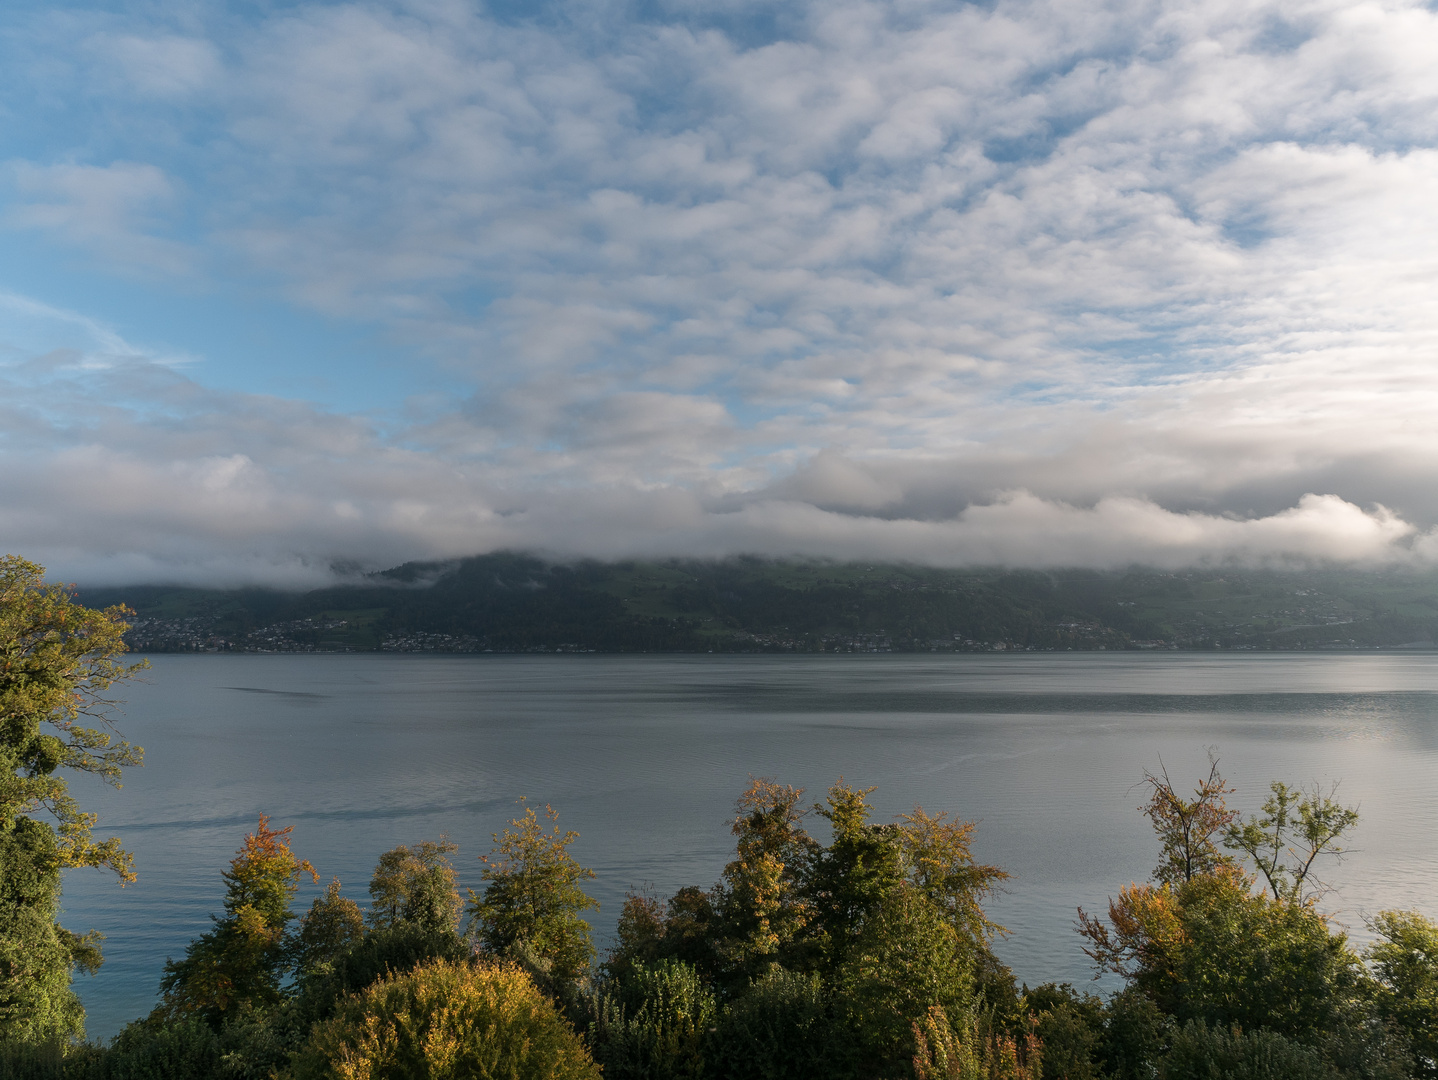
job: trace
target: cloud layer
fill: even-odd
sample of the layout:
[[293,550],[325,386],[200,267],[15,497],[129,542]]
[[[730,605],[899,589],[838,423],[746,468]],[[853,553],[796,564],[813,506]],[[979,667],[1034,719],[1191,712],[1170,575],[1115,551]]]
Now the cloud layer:
[[16,295],[0,307],[0,546],[37,555],[72,577],[318,580],[336,558],[372,565],[521,545],[568,555],[772,553],[1033,565],[1301,561],[1427,562],[1438,522],[1438,203],[1438,15],[1421,3],[1187,0],[709,4],[556,3],[519,16],[447,0],[289,5],[246,16],[240,5],[134,5],[129,13],[48,6],[8,26],[6,99],[18,125],[4,178],[4,228],[147,288],[254,289],[380,334],[395,357],[441,369],[471,389],[346,415],[295,399],[215,389],[203,366],[183,368],[95,323]]

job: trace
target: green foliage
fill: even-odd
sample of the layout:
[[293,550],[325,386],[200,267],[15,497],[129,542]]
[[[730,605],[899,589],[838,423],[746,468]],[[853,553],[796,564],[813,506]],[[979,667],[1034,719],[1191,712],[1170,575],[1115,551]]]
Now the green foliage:
[[39,1042],[83,1034],[83,1009],[71,986],[71,969],[77,961],[94,956],[93,940],[76,939],[57,924],[61,883],[60,856],[55,831],[45,822],[19,817],[0,833],[0,1040]]
[[767,778],[755,779],[737,801],[731,831],[736,838],[736,856],[725,866],[721,883],[714,890],[715,915],[722,928],[717,950],[728,983],[742,982],[762,972],[792,947],[799,934],[806,929],[815,914],[807,879],[818,846],[802,828],[803,812],[797,806],[803,790],[780,785]]
[[364,938],[364,918],[357,904],[340,895],[340,881],[335,877],[322,896],[314,898],[309,910],[301,919],[295,941],[296,962],[301,981],[310,980],[332,970],[334,963]]
[[1238,1025],[1247,1030],[1265,1027],[1289,1037],[1311,1040],[1340,1021],[1359,992],[1363,975],[1358,957],[1348,948],[1345,934],[1335,932],[1321,915],[1309,906],[1250,892],[1250,880],[1234,874],[1197,879],[1180,889],[1178,905],[1186,942],[1176,958],[1175,981],[1162,992],[1178,1020],[1201,1019],[1213,1025]]
[[587,1041],[609,1080],[700,1080],[707,1075],[705,1049],[718,1012],[713,991],[702,982],[693,969],[677,960],[662,960],[652,967],[636,962],[622,979],[613,979],[590,996]]
[[1380,1015],[1395,1026],[1409,1042],[1414,1056],[1413,1074],[1426,1080],[1438,1077],[1438,925],[1416,912],[1387,911],[1379,914],[1371,924],[1379,938],[1365,953],[1377,979],[1377,1007]]
[[141,764],[142,751],[98,728],[80,726],[82,718],[95,718],[106,724],[104,712],[112,704],[103,696],[114,683],[130,677],[148,664],[123,665],[117,658],[124,653],[125,608],[117,606],[99,612],[77,604],[63,586],[43,583],[44,568],[14,556],[0,556],[0,829],[10,829],[17,818],[47,811],[57,821],[58,851],[61,867],[109,867],[124,881],[133,880],[132,860],[115,837],[96,843],[91,831],[97,817],[79,810],[60,769],[92,773],[118,787],[123,767]]
[[255,832],[246,835],[243,846],[222,876],[227,886],[223,916],[214,916],[214,928],[191,943],[183,960],[167,961],[161,983],[163,1013],[174,1017],[197,1016],[214,1026],[252,1010],[264,1011],[278,1005],[284,997],[283,988],[293,964],[294,948],[287,927],[294,917],[291,906],[302,872],[319,879],[312,865],[295,857],[287,841],[292,828],[270,830],[267,816],[262,814]]
[[469,889],[468,912],[480,942],[493,953],[503,955],[523,942],[549,966],[552,978],[571,982],[586,974],[595,954],[590,928],[581,913],[599,906],[580,886],[581,881],[594,878],[594,872],[579,865],[566,850],[578,837],[578,832],[560,832],[555,809],[545,806],[545,817],[552,827],[546,832],[531,806],[504,831],[494,835],[495,849],[487,856],[481,856],[483,879],[488,883],[480,895]]
[[[125,884],[134,879],[131,857],[114,837],[98,842],[92,834],[97,816],[83,811],[69,791],[65,771],[91,773],[118,787],[124,766],[140,765],[142,751],[104,731],[107,690],[147,664],[122,665],[125,608],[98,611],[80,606],[65,587],[44,583],[44,569],[19,557],[0,555],[0,1040],[41,1042],[83,1033],[83,1011],[70,986],[72,967],[79,966],[93,973],[100,965],[99,934],[75,935],[57,924],[62,869],[74,867],[107,867]],[[98,719],[102,727],[83,726],[86,718]]]
[[612,977],[621,976],[635,963],[652,964],[662,959],[674,959],[689,965],[707,980],[716,980],[721,970],[720,950],[723,944],[715,893],[686,885],[665,903],[647,894],[631,894],[627,896],[618,921],[615,941],[603,966],[604,972]]
[[379,857],[369,889],[371,905],[367,920],[371,928],[389,928],[400,922],[411,922],[435,931],[454,930],[458,925],[462,903],[457,887],[455,871],[447,856],[458,850],[458,846],[442,836],[438,842],[424,841],[412,847],[402,845],[384,853]]
[[296,1009],[304,1024],[330,1016],[339,1002],[349,995],[362,991],[382,978],[406,973],[421,965],[438,961],[456,963],[468,960],[472,951],[471,945],[452,930],[434,930],[415,923],[400,923],[395,926],[369,933],[331,961],[328,967],[303,983]]
[[1231,822],[1225,829],[1224,844],[1232,849],[1243,851],[1254,863],[1274,895],[1295,902],[1308,902],[1320,895],[1325,889],[1314,873],[1316,861],[1323,856],[1340,857],[1344,850],[1338,842],[1358,821],[1357,809],[1340,805],[1333,797],[1334,792],[1289,787],[1281,781],[1274,781],[1262,809],[1262,817],[1251,817],[1244,823]]
[[935,1004],[956,1017],[973,1011],[972,950],[944,916],[944,912],[915,887],[904,883],[891,888],[865,920],[834,976],[834,1007],[841,1024],[850,1035],[848,1070],[854,1076],[891,1075],[913,1056],[912,1024]]
[[[1323,1033],[1353,1023],[1365,991],[1366,975],[1342,933],[1335,932],[1302,891],[1316,856],[1334,848],[1336,838],[1356,821],[1354,813],[1317,794],[1302,795],[1276,783],[1264,817],[1239,826],[1223,802],[1228,789],[1211,757],[1209,774],[1189,801],[1176,796],[1166,774],[1145,776],[1153,794],[1145,809],[1160,839],[1164,857],[1154,875],[1159,885],[1128,885],[1110,905],[1108,925],[1080,910],[1080,932],[1089,940],[1085,950],[1099,966],[1123,976],[1167,1015],[1181,1023],[1194,1020],[1219,1028],[1265,1029],[1314,1045]],[[1272,889],[1255,893],[1257,882],[1216,849],[1215,836],[1251,845]],[[1288,870],[1281,863],[1296,831],[1309,846]]]
[[1042,1045],[1042,1080],[1098,1080],[1102,1073],[1105,1010],[1103,1001],[1094,994],[1079,994],[1071,985],[1050,983],[1025,992],[1019,1011],[1034,1019],[1034,1032]]
[[1151,1000],[1135,987],[1127,987],[1109,998],[1105,1012],[1102,1053],[1105,1072],[1115,1080],[1150,1080],[1160,1073],[1161,1060],[1172,1035],[1172,1022]]
[[292,1067],[296,1080],[492,1080],[598,1080],[600,1072],[580,1040],[550,1002],[517,967],[435,961],[402,975],[388,977],[342,1003],[335,1016],[317,1026]]
[[206,1080],[223,1078],[228,1070],[223,1067],[224,1048],[220,1036],[198,1017],[186,1017],[172,1022],[140,1021],[127,1026],[115,1039],[103,1063],[103,1075],[114,1080]]
[[1083,913],[1081,928],[1090,941],[1086,951],[1102,966],[1127,978],[1166,1014],[1183,1021],[1198,1019],[1217,1026],[1266,1027],[1290,1037],[1311,1039],[1344,1017],[1362,988],[1363,972],[1344,935],[1333,931],[1324,918],[1309,906],[1252,892],[1253,880],[1231,868],[1195,878],[1178,886],[1128,886],[1110,906],[1110,927]]
[[815,909],[815,936],[831,967],[841,963],[865,925],[905,879],[904,852],[899,830],[895,826],[874,827],[867,824],[871,812],[865,797],[874,789],[858,790],[849,787],[841,780],[830,789],[825,805],[816,805],[814,809],[832,825],[832,843],[817,853],[806,886],[809,901]]
[[1293,1041],[1276,1032],[1264,1030],[1244,1031],[1236,1027],[1208,1026],[1198,1020],[1192,1020],[1178,1031],[1164,1062],[1163,1080],[1336,1080],[1334,1071],[1314,1048]]
[[719,1018],[709,1057],[711,1075],[717,1080],[810,1080],[815,1077],[838,1078],[844,1074],[835,1071],[836,1057],[841,1057],[845,1034],[830,1021],[827,996],[817,974],[803,975],[775,967],[726,1007]]

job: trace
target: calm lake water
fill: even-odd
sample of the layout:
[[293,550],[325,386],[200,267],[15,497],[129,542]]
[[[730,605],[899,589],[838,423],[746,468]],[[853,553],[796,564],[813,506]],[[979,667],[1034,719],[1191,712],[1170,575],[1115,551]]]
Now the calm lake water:
[[82,777],[72,784],[83,805],[101,811],[101,835],[119,834],[136,855],[140,881],[124,890],[94,871],[68,873],[65,885],[66,926],[104,931],[106,963],[98,977],[78,977],[92,1036],[105,1037],[152,1007],[163,962],[206,928],[224,893],[219,874],[261,811],[293,829],[293,848],[362,904],[376,855],[395,845],[446,835],[458,843],[461,885],[478,886],[478,862],[522,796],[557,807],[562,824],[580,832],[573,854],[598,873],[591,890],[603,905],[593,922],[603,945],[627,890],[713,884],[732,849],[727,824],[733,801],[753,774],[805,786],[816,800],[837,777],[869,787],[880,821],[918,805],[978,820],[975,854],[1013,874],[989,912],[1012,932],[998,950],[1022,981],[1086,981],[1092,972],[1072,928],[1076,905],[1100,909],[1122,884],[1147,878],[1158,856],[1137,783],[1162,760],[1176,781],[1196,780],[1211,746],[1237,789],[1232,805],[1255,810],[1270,780],[1341,782],[1340,796],[1363,811],[1352,854],[1326,872],[1337,889],[1326,905],[1361,937],[1364,916],[1394,906],[1438,914],[1438,770],[1438,655],[1299,655],[1125,654],[818,657],[625,657],[159,656],[143,685],[128,686],[119,728],[147,754],[119,793]]

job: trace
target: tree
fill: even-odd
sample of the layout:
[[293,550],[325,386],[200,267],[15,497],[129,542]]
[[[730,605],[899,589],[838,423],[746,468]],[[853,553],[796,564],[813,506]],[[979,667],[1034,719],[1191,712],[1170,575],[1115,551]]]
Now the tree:
[[457,887],[455,871],[447,856],[458,850],[458,845],[442,836],[439,841],[424,841],[412,847],[401,845],[382,854],[377,863],[369,889],[372,902],[367,921],[375,929],[391,927],[401,922],[413,923],[434,931],[452,931],[458,924],[462,903]]
[[174,1018],[196,1015],[215,1027],[248,1011],[263,1012],[283,1000],[285,981],[293,965],[295,949],[287,928],[294,917],[291,905],[302,873],[309,873],[316,883],[319,877],[310,862],[299,860],[288,845],[291,828],[270,829],[268,816],[261,813],[256,831],[248,835],[223,877],[227,887],[223,916],[213,916],[214,928],[191,943],[181,961],[167,961],[161,983],[163,1012]]
[[823,951],[832,963],[838,963],[870,919],[905,878],[904,854],[899,831],[895,826],[872,826],[867,823],[872,811],[865,798],[875,789],[853,789],[840,778],[829,790],[825,804],[816,804],[814,810],[831,824],[831,844],[816,853],[806,884],[810,902],[816,910],[814,922]]
[[1318,789],[1291,788],[1281,781],[1274,781],[1262,809],[1263,817],[1252,817],[1244,823],[1231,822],[1225,827],[1224,844],[1231,849],[1242,851],[1251,858],[1275,896],[1311,904],[1328,889],[1312,872],[1320,856],[1342,857],[1340,838],[1358,823],[1358,809],[1341,805],[1334,798],[1336,785],[1326,793]]
[[1010,875],[999,867],[975,863],[970,847],[976,824],[950,818],[946,811],[932,817],[919,806],[912,813],[900,815],[898,836],[909,880],[943,911],[951,925],[964,937],[976,943],[986,943],[1006,930],[986,918],[980,902]]
[[1429,1080],[1438,1076],[1438,925],[1416,912],[1386,911],[1379,914],[1370,925],[1379,938],[1365,953],[1378,981],[1377,1005],[1380,1015],[1400,1029],[1409,1041],[1415,1058],[1414,1076]]
[[1151,822],[1161,841],[1163,860],[1154,871],[1154,879],[1160,883],[1177,884],[1232,864],[1233,859],[1219,850],[1218,844],[1238,815],[1227,808],[1224,797],[1234,791],[1220,776],[1217,758],[1209,754],[1209,775],[1195,787],[1193,799],[1185,799],[1176,791],[1162,763],[1158,775],[1145,771],[1143,783],[1150,788],[1150,799],[1141,809]]
[[[1189,801],[1176,795],[1166,773],[1145,775],[1153,795],[1144,809],[1160,839],[1164,857],[1155,871],[1156,884],[1127,886],[1109,906],[1109,924],[1079,909],[1079,931],[1087,940],[1085,951],[1102,970],[1120,974],[1170,1017],[1216,1025],[1265,1027],[1289,1037],[1311,1040],[1349,1019],[1364,975],[1343,934],[1333,932],[1324,917],[1293,888],[1254,893],[1258,881],[1216,848],[1215,839],[1242,831],[1223,801],[1228,789],[1210,756],[1210,770]],[[1250,823],[1252,836],[1290,819],[1270,812],[1271,821]],[[1346,813],[1323,817],[1328,824],[1352,825]]]
[[725,968],[737,979],[756,977],[792,944],[816,914],[806,884],[810,865],[819,848],[802,827],[804,812],[797,806],[804,790],[779,784],[769,778],[753,779],[737,800],[731,830],[736,839],[736,857],[725,866],[715,897],[715,907],[723,929],[719,948]]
[[580,834],[559,829],[556,810],[546,805],[544,814],[552,829],[546,831],[532,807],[526,806],[524,816],[511,820],[508,829],[493,835],[495,846],[489,855],[481,856],[483,881],[488,882],[481,895],[469,889],[467,909],[482,945],[500,955],[523,943],[550,968],[549,975],[556,980],[574,981],[586,973],[595,954],[590,928],[581,914],[600,905],[582,890],[580,882],[595,877],[594,872],[579,865],[567,851]]
[[364,918],[356,903],[340,895],[340,880],[333,878],[324,895],[314,899],[309,910],[301,919],[295,943],[296,963],[302,978],[327,974],[337,959],[362,940],[364,935]]
[[126,609],[120,606],[98,611],[81,606],[66,587],[44,583],[44,568],[12,555],[0,557],[0,1039],[40,1039],[81,1033],[84,1012],[70,987],[72,967],[99,968],[99,934],[74,935],[57,923],[62,869],[96,866],[114,871],[122,885],[134,879],[132,860],[117,838],[96,841],[92,831],[98,816],[83,811],[69,791],[65,771],[92,773],[118,788],[123,768],[141,764],[142,750],[112,736],[108,714],[108,688],[148,665],[122,663]]

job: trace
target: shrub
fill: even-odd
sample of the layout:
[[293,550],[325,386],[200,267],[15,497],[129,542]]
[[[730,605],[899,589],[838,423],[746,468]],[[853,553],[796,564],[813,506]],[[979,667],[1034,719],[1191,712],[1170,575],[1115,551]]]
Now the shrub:
[[319,974],[305,980],[297,1008],[304,1022],[327,1019],[343,997],[366,989],[382,977],[406,973],[424,963],[436,960],[463,961],[470,957],[471,946],[452,931],[438,931],[413,923],[401,923],[391,928],[372,932],[336,958]]
[[341,1004],[334,1017],[317,1026],[293,1063],[296,1080],[407,1080],[416,1077],[445,1080],[596,1080],[601,1073],[578,1037],[528,977],[513,965],[480,965],[437,960],[404,974],[386,978]]
[[1162,1073],[1165,1080],[1334,1080],[1337,1075],[1315,1049],[1294,1042],[1272,1031],[1262,1030],[1245,1033],[1236,1028],[1209,1027],[1200,1021],[1191,1021],[1176,1033]]
[[795,974],[776,967],[724,1010],[719,1019],[710,1052],[711,1074],[719,1080],[807,1080],[819,1076],[833,1077],[839,1075],[833,1068],[836,1048],[827,1014],[827,1004],[818,977]]
[[1000,1031],[985,1031],[986,1024],[973,1019],[956,1031],[942,1006],[934,1005],[922,1020],[912,1025],[915,1048],[912,1064],[916,1080],[1040,1080],[1044,1067],[1043,1045],[1030,1024],[1027,1030],[1016,1036]]
[[670,959],[649,967],[636,962],[624,978],[610,983],[606,992],[591,999],[592,1018],[589,1024],[588,1041],[608,1080],[698,1080],[705,1075],[705,1047],[717,1013],[714,996],[690,966]]

